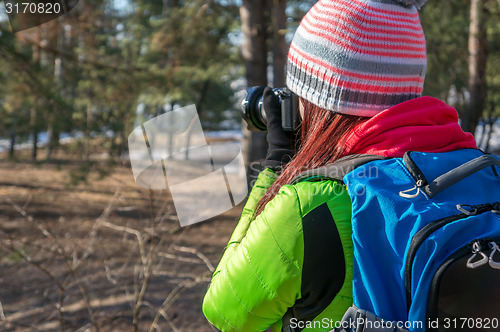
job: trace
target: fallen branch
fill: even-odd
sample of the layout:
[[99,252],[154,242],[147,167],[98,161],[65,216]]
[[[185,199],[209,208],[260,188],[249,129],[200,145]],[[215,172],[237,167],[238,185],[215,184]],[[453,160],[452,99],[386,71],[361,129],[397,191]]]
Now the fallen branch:
[[213,266],[208,258],[203,254],[194,248],[181,246],[173,245],[172,247],[173,249],[178,251],[190,253],[196,255],[200,260],[204,262],[210,272],[214,272],[215,270],[214,266]]
[[[145,252],[143,235],[137,230],[129,227],[116,225],[112,223],[108,222],[104,220],[100,220],[99,225],[118,231],[130,234],[135,236],[138,242],[140,252],[141,260],[145,258],[146,257]],[[147,262],[143,261],[143,265]]]

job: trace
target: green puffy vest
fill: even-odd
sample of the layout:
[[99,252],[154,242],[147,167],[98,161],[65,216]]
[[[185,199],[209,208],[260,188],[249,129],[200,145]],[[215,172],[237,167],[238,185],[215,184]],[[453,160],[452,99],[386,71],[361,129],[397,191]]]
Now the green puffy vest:
[[259,175],[223,256],[214,274],[203,303],[203,311],[209,322],[222,331],[264,331],[271,325],[274,331],[281,331],[284,323],[305,331],[330,331],[352,303],[352,272],[351,203],[344,184],[331,180],[315,181],[305,181],[292,185],[285,185],[257,218],[252,218],[259,200],[277,177],[272,170],[266,169]]

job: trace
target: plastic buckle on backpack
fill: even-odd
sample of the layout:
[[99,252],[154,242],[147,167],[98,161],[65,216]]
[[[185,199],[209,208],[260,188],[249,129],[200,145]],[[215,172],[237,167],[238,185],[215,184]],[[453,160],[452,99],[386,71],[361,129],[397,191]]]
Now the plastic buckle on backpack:
[[[477,214],[478,210],[478,208],[474,206],[466,204],[459,204],[456,206],[459,211],[469,216],[473,216]],[[471,210],[467,210],[467,209],[463,207],[467,207],[471,208]]]
[[496,269],[500,269],[500,262],[496,262],[494,259],[494,256],[496,252],[499,252],[500,254],[500,248],[496,242],[489,242],[489,245],[492,251],[489,257],[489,264],[492,268]]
[[[481,250],[480,241],[475,241],[472,246],[473,250],[473,254],[467,261],[467,262],[466,266],[469,268],[474,269],[487,263],[488,263],[490,258],[484,253]],[[482,258],[474,262],[473,261],[479,253],[482,257]]]

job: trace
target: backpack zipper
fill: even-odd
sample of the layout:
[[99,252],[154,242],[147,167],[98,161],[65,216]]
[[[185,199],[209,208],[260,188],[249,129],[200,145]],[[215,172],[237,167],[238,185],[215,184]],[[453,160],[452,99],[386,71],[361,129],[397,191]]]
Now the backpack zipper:
[[[435,231],[444,226],[455,221],[473,216],[479,215],[483,213],[491,211],[495,213],[500,209],[500,202],[490,203],[472,206],[470,205],[461,204],[457,205],[457,209],[462,213],[452,216],[446,217],[430,223],[425,226],[413,236],[408,252],[405,267],[405,283],[407,304],[407,308],[409,311],[411,304],[411,278],[414,258],[421,244]],[[470,209],[466,209],[467,206]]]
[[406,152],[403,157],[403,161],[404,161],[406,167],[414,179],[414,180],[420,184],[420,186],[424,186],[428,184],[428,181],[423,173],[411,157],[411,152]]

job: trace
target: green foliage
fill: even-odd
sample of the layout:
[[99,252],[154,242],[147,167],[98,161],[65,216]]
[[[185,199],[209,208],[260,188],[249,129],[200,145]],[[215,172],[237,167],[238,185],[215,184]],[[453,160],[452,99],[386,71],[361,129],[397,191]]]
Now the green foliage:
[[182,106],[195,103],[203,118],[219,121],[228,109],[232,109],[231,97],[234,92],[230,87],[231,82],[241,75],[238,47],[230,40],[232,32],[238,29],[238,6],[231,1],[171,0],[129,0],[119,6],[112,0],[80,2],[70,14],[36,28],[12,34],[6,21],[0,22],[0,81],[4,87],[0,93],[0,137],[8,137],[11,132],[25,139],[30,133],[45,131],[50,128],[58,133],[73,131],[83,132],[88,139],[92,133],[111,130],[114,134],[112,147],[115,154],[124,152],[127,135],[132,131],[138,104],[142,103],[152,110],[150,116],[163,112],[165,104]]
[[238,6],[215,1],[206,1],[194,0],[184,2],[180,5],[174,5],[167,9],[161,18],[155,19],[152,25],[157,27],[152,37],[151,43],[146,52],[145,58],[149,60],[153,59],[153,70],[157,71],[162,77],[157,78],[156,84],[143,95],[143,101],[151,106],[167,102],[180,105],[195,104],[202,120],[207,112],[216,112],[220,113],[232,107],[230,96],[234,93],[229,87],[230,82],[242,73],[237,69],[241,61],[236,47],[230,40],[231,32],[240,27],[237,21]]
[[424,94],[447,100],[452,89],[458,93],[457,98],[461,99],[460,101],[456,100],[453,102],[458,103],[463,102],[463,91],[467,88],[468,76],[468,69],[467,65],[468,53],[468,37],[469,1],[465,0],[458,0],[456,1],[428,1],[423,7],[420,14],[422,24],[426,37],[428,64]]
[[[233,82],[244,75],[244,67],[240,52],[241,35],[238,0],[126,0],[117,2],[112,0],[86,0],[81,2],[70,14],[36,28],[14,34],[10,33],[7,20],[0,22],[0,120],[0,137],[9,137],[12,132],[19,138],[26,138],[36,132],[46,131],[50,126],[57,132],[79,131],[88,138],[94,133],[111,130],[110,148],[115,155],[124,152],[126,138],[137,120],[146,120],[173,106],[196,105],[205,128],[217,129],[220,123],[237,112],[235,108]],[[454,102],[459,110],[467,97],[469,0],[451,1],[428,1],[421,11],[420,16],[426,34],[428,53],[428,68],[424,94]],[[487,4],[488,20],[488,106],[493,116],[500,113],[500,6],[497,0],[488,0]],[[288,40],[305,13],[316,1],[287,0]],[[145,108],[141,119],[136,112],[138,105]]]
[[[427,40],[428,64],[424,94],[431,95],[452,103],[458,110],[461,116],[465,115],[470,97],[468,82],[469,76],[468,60],[469,54],[468,46],[470,14],[470,1],[463,0],[455,1],[428,1],[422,9],[420,16]],[[490,134],[484,130],[489,130],[490,126],[484,126],[495,122],[500,115],[500,2],[496,0],[485,0],[485,17],[487,52],[486,81],[487,88],[486,95],[486,101],[481,120],[485,134],[477,138],[481,147],[488,146],[486,142]]]

